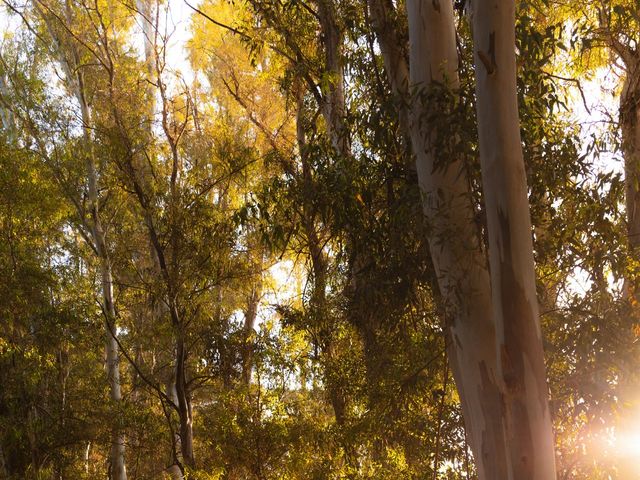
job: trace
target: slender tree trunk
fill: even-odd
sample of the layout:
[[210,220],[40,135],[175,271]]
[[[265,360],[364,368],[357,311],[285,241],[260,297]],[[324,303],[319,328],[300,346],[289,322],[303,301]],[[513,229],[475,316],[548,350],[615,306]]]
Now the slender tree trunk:
[[398,111],[400,128],[406,136],[409,131],[409,111],[408,107],[409,81],[409,69],[405,57],[406,52],[401,43],[394,20],[396,14],[392,0],[367,0],[371,20],[381,51],[387,77],[393,94],[398,97]]
[[[620,106],[619,119],[622,141],[622,150],[625,168],[625,192],[628,248],[632,261],[637,261],[640,257],[640,55],[636,52],[629,51],[625,61],[626,74],[620,98]],[[637,373],[636,365],[622,359],[622,365],[621,372],[617,387],[617,394],[620,404],[634,404],[637,387]],[[638,305],[640,301],[640,289],[638,285],[638,275],[635,271],[627,274],[624,280],[623,294],[629,303],[629,310],[634,324],[640,323],[640,317]],[[619,460],[618,467],[618,474],[620,479],[632,479],[637,469],[637,458],[626,457]],[[624,420],[617,427],[618,432],[624,432],[629,427],[623,424]]]
[[[106,348],[106,368],[111,398],[116,404],[122,401],[120,378],[115,305],[113,298],[113,282],[111,266],[107,248],[105,234],[100,217],[98,201],[98,176],[96,168],[90,129],[91,121],[89,108],[86,102],[82,75],[77,73],[77,97],[81,107],[85,143],[88,150],[86,158],[89,209],[92,222],[92,236],[100,264],[103,305],[105,320]],[[125,441],[124,434],[116,427],[111,441],[110,460],[110,476],[112,480],[126,480],[127,476],[125,464]]]
[[[181,442],[180,433],[173,428],[173,423],[171,418],[167,418],[172,436],[172,459],[173,463],[167,470],[172,480],[183,480],[183,468],[181,460]],[[175,371],[171,378],[172,379],[166,383],[166,396],[170,399],[174,406],[178,406],[178,400],[175,382]]]
[[475,0],[473,7],[473,28],[475,57],[477,109],[480,154],[489,243],[493,306],[497,337],[498,372],[504,385],[504,404],[507,427],[505,434],[510,466],[509,478],[516,480],[550,480],[555,478],[554,440],[550,413],[536,290],[531,226],[517,102],[515,45],[515,0]]
[[351,147],[348,132],[345,126],[345,116],[344,73],[342,61],[342,35],[338,26],[335,11],[335,3],[331,0],[318,0],[318,13],[321,29],[325,55],[325,68],[329,78],[330,85],[326,94],[324,103],[321,107],[333,148],[341,155],[349,155]]
[[[118,348],[118,344],[116,338],[116,329],[115,322],[116,314],[113,299],[113,283],[109,259],[103,257],[101,264],[103,298],[105,311],[106,335],[106,366],[111,398],[115,403],[122,402],[122,397],[120,383],[120,378]],[[114,480],[126,480],[127,476],[125,464],[125,438],[119,427],[116,427],[113,434],[110,455],[110,464],[111,478]]]
[[[50,33],[66,75],[68,87],[74,94],[80,106],[84,142],[87,150],[85,156],[85,165],[87,172],[87,202],[90,221],[91,235],[100,266],[102,296],[105,320],[106,350],[106,368],[111,398],[116,404],[122,401],[119,366],[115,304],[113,300],[113,281],[105,234],[100,218],[98,192],[98,174],[96,167],[91,129],[91,120],[90,109],[86,99],[84,79],[80,66],[79,54],[73,45],[69,51],[65,51],[61,42],[47,15],[36,6],[37,11],[44,21]],[[109,459],[109,471],[111,480],[127,480],[125,461],[125,438],[117,424],[113,429]],[[67,1],[66,6],[67,21],[72,22],[71,6]]]
[[[148,134],[152,136],[153,123],[156,106],[156,87],[155,85],[158,81],[158,72],[156,42],[158,3],[154,0],[136,0],[136,4],[138,11],[142,28],[142,36],[147,74],[146,102],[145,109],[147,116],[146,121],[148,124]],[[153,176],[149,166],[144,159],[140,165],[136,165],[136,168],[144,178],[142,179],[145,187],[150,180],[148,177]]]
[[247,307],[245,313],[245,319],[243,327],[243,342],[241,355],[242,363],[242,380],[245,385],[251,384],[251,373],[253,361],[253,353],[254,349],[252,341],[252,337],[256,320],[261,294],[261,280],[259,279],[254,284],[247,300]]
[[92,442],[88,441],[85,448],[84,449],[83,455],[84,465],[84,469],[85,475],[89,476],[90,470],[90,459],[91,447],[91,443]]
[[[469,184],[463,162],[453,156],[448,162],[436,157],[433,136],[449,134],[438,130],[436,125],[426,125],[424,119],[430,115],[430,106],[422,100],[425,96],[417,95],[412,103],[411,118],[411,137],[416,159],[419,182],[423,197],[423,209],[431,229],[429,244],[443,302],[451,323],[449,330],[449,359],[459,393],[465,421],[480,480],[507,479],[507,459],[503,433],[506,428],[503,414],[501,393],[496,380],[497,372],[495,338],[489,276],[484,255],[474,221],[475,216]],[[458,65],[452,2],[447,1],[407,0],[410,46],[410,79],[412,87],[420,89],[432,88],[434,82],[447,83],[454,89],[458,86]]]
[[195,467],[195,460],[193,448],[193,435],[192,412],[191,398],[186,379],[186,356],[184,332],[180,331],[176,334],[175,384],[179,422],[180,447],[182,458],[182,462],[187,466],[191,468]]
[[[303,216],[302,223],[311,260],[313,276],[313,288],[311,298],[311,309],[315,317],[314,322],[318,329],[323,357],[325,374],[327,378],[326,389],[338,425],[344,425],[346,413],[346,400],[339,383],[335,381],[331,365],[336,354],[331,321],[328,317],[326,297],[328,260],[323,250],[320,236],[315,220],[315,214],[311,200],[313,196],[315,188],[307,151],[303,110],[303,96],[301,92],[298,97],[296,125],[297,129],[297,142],[302,168],[302,180],[304,187]],[[329,134],[333,142],[340,144],[340,136],[334,124],[328,124]]]
[[[138,10],[142,27],[145,60],[147,64],[147,71],[149,76],[149,80],[154,79],[156,72],[156,34],[157,24],[155,14],[157,11],[157,3],[155,8],[152,7],[152,0],[136,0],[136,6]],[[154,108],[155,89],[151,83],[148,91],[150,94],[150,106]]]
[[[14,115],[12,111],[6,108],[0,108],[0,121],[2,125],[3,130],[7,133],[9,140],[12,141],[15,139],[15,120]],[[3,71],[0,75],[0,95],[10,99],[9,92],[6,79]]]
[[[626,75],[620,99],[620,122],[625,170],[625,191],[628,244],[631,255],[637,257],[640,253],[640,59],[626,66]],[[636,288],[628,277],[625,282],[625,293],[633,297],[637,296]]]

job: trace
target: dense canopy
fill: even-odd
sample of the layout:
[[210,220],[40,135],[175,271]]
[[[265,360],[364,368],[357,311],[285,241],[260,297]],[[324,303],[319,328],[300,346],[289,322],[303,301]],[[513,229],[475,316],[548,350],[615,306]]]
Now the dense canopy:
[[628,480],[640,477],[640,108],[640,19],[637,1],[622,0],[120,0],[0,0],[0,480],[142,479],[253,480],[335,479]]

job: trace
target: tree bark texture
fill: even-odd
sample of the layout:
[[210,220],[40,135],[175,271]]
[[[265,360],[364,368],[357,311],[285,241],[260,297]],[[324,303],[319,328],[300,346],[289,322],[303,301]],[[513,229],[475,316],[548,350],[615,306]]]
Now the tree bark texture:
[[348,132],[345,126],[345,117],[344,70],[342,62],[342,34],[337,23],[335,5],[332,0],[318,0],[318,12],[325,55],[325,70],[324,74],[328,76],[327,81],[328,85],[327,92],[324,96],[324,103],[321,107],[332,146],[336,152],[342,155],[348,155],[351,149]]
[[[621,132],[625,171],[625,191],[628,243],[631,254],[636,257],[640,251],[640,58],[625,64],[626,70],[626,75],[620,98],[620,110],[619,119]],[[632,285],[627,285],[625,291],[632,294]]]
[[506,421],[505,438],[510,469],[508,478],[515,480],[550,480],[555,478],[554,440],[550,413],[536,290],[531,225],[517,101],[515,42],[515,0],[476,0],[473,5],[473,28],[475,59],[478,129],[482,177],[488,232],[493,307],[497,339],[498,370],[503,388],[504,413]]
[[460,396],[469,442],[475,457],[480,480],[506,479],[507,475],[506,450],[503,433],[506,427],[502,413],[502,399],[496,376],[497,369],[495,337],[489,275],[474,221],[475,214],[468,180],[463,162],[457,158],[439,159],[434,147],[435,135],[450,135],[445,126],[429,125],[426,120],[430,115],[430,106],[419,93],[439,83],[455,89],[458,85],[457,58],[453,9],[451,2],[408,0],[407,5],[410,45],[410,85],[415,92],[411,107],[411,139],[416,157],[418,177],[423,199],[423,209],[430,227],[430,250],[447,316],[450,320],[449,335],[449,359]]

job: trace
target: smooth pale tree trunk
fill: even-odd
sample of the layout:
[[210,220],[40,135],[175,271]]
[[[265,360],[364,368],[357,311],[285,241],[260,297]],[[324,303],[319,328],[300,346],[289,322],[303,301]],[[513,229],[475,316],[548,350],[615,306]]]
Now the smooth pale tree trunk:
[[[99,251],[101,264],[102,290],[106,330],[106,368],[111,399],[117,403],[122,401],[120,380],[119,361],[116,324],[115,320],[116,314],[113,298],[113,280],[110,262],[105,249],[104,236],[99,223],[94,226],[96,244],[101,244]],[[116,427],[113,434],[110,455],[110,471],[112,480],[126,480],[127,476],[125,462],[125,438],[123,433]]]
[[[506,429],[501,394],[497,381],[496,347],[489,274],[477,230],[469,183],[463,162],[448,153],[434,151],[434,136],[451,136],[445,125],[430,125],[424,120],[430,113],[430,105],[417,93],[411,105],[411,138],[416,159],[424,212],[430,227],[430,250],[438,281],[439,288],[449,322],[449,360],[460,397],[469,443],[474,454],[479,480],[508,479],[508,467],[503,433]],[[458,85],[458,63],[452,2],[447,1],[407,0],[410,47],[410,85],[415,90],[434,88],[434,81],[455,89]]]
[[89,441],[84,449],[83,455],[84,465],[84,469],[85,475],[89,476],[90,468],[90,460],[91,446],[91,442]]
[[[10,141],[13,141],[15,136],[15,120],[13,112],[7,108],[0,108],[0,120],[3,129],[6,133]],[[4,73],[0,73],[0,95],[6,98],[10,98],[6,79]]]
[[324,103],[321,107],[332,146],[336,152],[343,156],[350,155],[351,147],[348,132],[345,126],[345,112],[346,114],[344,87],[344,70],[342,60],[342,35],[337,23],[335,5],[332,0],[318,0],[318,15],[321,28],[323,44],[325,55],[325,73],[329,75],[329,86],[324,97]]
[[[115,305],[113,298],[113,282],[111,265],[108,253],[105,235],[100,216],[98,197],[98,180],[91,127],[91,119],[90,110],[85,94],[84,78],[79,67],[79,55],[72,45],[69,52],[64,50],[63,43],[56,34],[56,30],[50,23],[49,17],[36,6],[37,11],[44,21],[50,33],[68,82],[67,87],[75,96],[81,109],[83,137],[86,149],[85,158],[87,189],[87,206],[90,219],[90,232],[100,266],[102,300],[105,320],[106,352],[106,369],[111,399],[117,404],[122,401],[120,378]],[[127,480],[125,461],[125,438],[118,425],[113,428],[109,458],[109,476],[111,480]],[[66,6],[67,19],[70,23],[72,15],[69,2]]]
[[498,369],[504,388],[504,413],[507,421],[505,433],[510,469],[508,478],[515,480],[551,480],[556,478],[554,444],[536,292],[531,225],[517,101],[515,43],[515,0],[476,0],[473,5],[473,33],[474,39],[478,127],[482,177],[488,232],[493,306],[497,338]]
[[[136,6],[139,12],[142,29],[145,59],[147,66],[149,80],[153,79],[156,73],[156,52],[155,48],[156,42],[156,20],[155,13],[157,8],[152,8],[152,0],[136,0]],[[149,91],[153,94],[155,91],[152,84]]]
[[[98,204],[98,182],[90,130],[90,111],[84,96],[83,79],[79,73],[76,82],[77,91],[76,95],[81,107],[84,137],[88,150],[86,158],[88,193],[88,202],[91,219],[92,235],[97,254],[99,258],[101,275],[101,287],[105,320],[106,340],[106,369],[111,399],[116,403],[122,402],[120,377],[115,305],[113,298],[113,281],[111,265],[107,249],[105,235],[100,216]],[[127,480],[125,461],[125,440],[124,435],[117,426],[113,433],[109,461],[110,479],[115,480]]]
[[[620,110],[619,115],[625,171],[625,191],[628,246],[632,261],[636,262],[640,261],[640,76],[640,55],[635,51],[629,50],[623,60],[625,67],[625,79],[620,98]],[[621,374],[618,381],[617,394],[620,404],[636,406],[632,411],[627,410],[617,428],[624,435],[632,435],[636,432],[629,432],[624,417],[635,417],[638,413],[637,401],[638,385],[635,365],[623,360]],[[640,321],[639,309],[640,297],[640,290],[638,286],[637,275],[631,274],[624,279],[623,295],[629,302],[634,324]],[[620,479],[632,479],[637,469],[637,459],[628,457],[621,458],[618,464],[618,474]]]
[[[147,105],[145,105],[147,114],[148,134],[152,134],[153,123],[156,107],[156,85],[158,81],[158,72],[156,42],[158,4],[152,0],[136,0],[136,6],[138,10],[142,32],[142,39],[144,47],[144,56],[146,65],[147,75],[146,99]],[[150,167],[145,163],[135,166],[145,178],[151,176]],[[148,183],[148,179],[143,178],[144,184]]]
[[405,59],[405,52],[401,43],[393,18],[395,11],[392,0],[366,0],[372,25],[382,54],[386,75],[394,95],[398,97],[398,111],[400,127],[404,133],[408,135],[409,129],[409,112],[408,105],[409,83],[409,68]]

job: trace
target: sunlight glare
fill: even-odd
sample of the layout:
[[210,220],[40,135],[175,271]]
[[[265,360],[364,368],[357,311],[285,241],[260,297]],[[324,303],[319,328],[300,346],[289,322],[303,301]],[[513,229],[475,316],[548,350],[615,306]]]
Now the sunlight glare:
[[614,446],[616,450],[617,455],[624,458],[640,458],[640,433],[623,433],[616,437]]

